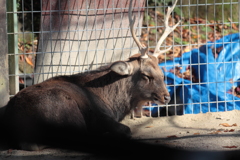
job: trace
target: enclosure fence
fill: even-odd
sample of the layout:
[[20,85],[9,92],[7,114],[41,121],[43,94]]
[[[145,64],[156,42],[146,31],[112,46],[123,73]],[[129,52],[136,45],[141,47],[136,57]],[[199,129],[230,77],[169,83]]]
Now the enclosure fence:
[[[139,51],[134,43],[129,30],[128,11],[130,0],[6,0],[6,7],[8,46],[9,82],[10,98],[22,89],[57,75],[65,75],[88,71],[118,60],[124,60]],[[235,110],[240,110],[240,24],[240,2],[236,0],[179,0],[169,21],[169,25],[174,25],[181,19],[181,24],[167,38],[162,47],[174,46],[171,50],[165,54],[159,56],[159,67],[163,70],[167,87],[171,95],[171,102],[167,105],[157,105],[150,102],[144,106],[141,114],[153,117],[189,114]],[[136,17],[135,28],[136,33],[142,43],[149,47],[149,52],[153,52],[157,42],[164,30],[164,25],[163,21],[166,14],[167,7],[172,5],[173,0],[133,0],[133,13]]]

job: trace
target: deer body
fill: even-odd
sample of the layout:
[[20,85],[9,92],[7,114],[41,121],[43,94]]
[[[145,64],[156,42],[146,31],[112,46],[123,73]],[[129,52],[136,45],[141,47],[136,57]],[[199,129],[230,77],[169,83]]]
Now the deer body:
[[108,133],[114,136],[121,137],[130,137],[131,133],[129,128],[119,122],[136,107],[148,101],[154,101],[157,103],[168,103],[169,94],[165,86],[162,73],[157,64],[157,58],[153,57],[146,59],[141,59],[139,54],[132,57],[127,61],[122,61],[116,62],[111,65],[103,67],[99,70],[68,76],[60,76],[52,78],[39,84],[34,85],[22,90],[11,99],[7,106],[5,113],[5,120],[15,142],[17,142],[22,149],[33,150],[38,150],[31,146],[34,143],[44,143],[48,141],[59,139],[69,141],[74,141],[79,138],[89,135],[102,135]]
[[[133,31],[133,26],[135,18],[131,21],[131,4],[129,11],[129,16],[131,32],[135,41],[138,45],[140,53],[129,58],[128,60],[115,62],[109,65],[102,67],[97,70],[68,76],[62,76],[54,77],[39,84],[34,85],[22,90],[13,97],[6,106],[4,117],[4,121],[9,135],[14,145],[26,150],[40,150],[46,145],[57,143],[65,144],[80,143],[92,137],[109,135],[114,137],[123,138],[129,138],[131,134],[130,128],[119,122],[136,107],[140,106],[149,101],[152,101],[158,104],[167,104],[170,100],[170,96],[165,85],[163,73],[158,66],[158,60],[159,50],[151,56],[147,54],[147,48],[141,45]],[[166,37],[169,32],[163,36]]]

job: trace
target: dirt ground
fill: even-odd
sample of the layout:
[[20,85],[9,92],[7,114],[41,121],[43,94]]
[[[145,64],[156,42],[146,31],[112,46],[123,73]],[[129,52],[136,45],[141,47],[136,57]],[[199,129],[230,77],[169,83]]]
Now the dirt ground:
[[[174,116],[155,118],[151,118],[147,117],[131,119],[127,118],[121,123],[128,125],[131,129],[133,134],[133,138],[142,141],[149,143],[156,144],[163,144],[174,148],[178,148],[186,150],[199,151],[199,150],[204,151],[204,150],[211,151],[235,151],[240,149],[240,111],[227,111],[229,112],[211,113],[192,115]],[[10,149],[6,150],[0,150],[0,160],[38,160],[42,159],[51,160],[62,159],[66,160],[79,159],[100,159],[89,154],[71,151],[60,149],[46,149],[42,151],[29,151],[13,150]]]
[[210,113],[202,114],[196,114],[194,115],[190,114],[181,116],[174,116],[155,118],[151,118],[145,117],[141,118],[129,119],[124,120],[123,123],[131,127],[134,139],[142,139],[147,142],[165,144],[172,147],[176,147],[185,149],[196,150],[239,150],[240,148],[240,111],[229,111],[227,112]]

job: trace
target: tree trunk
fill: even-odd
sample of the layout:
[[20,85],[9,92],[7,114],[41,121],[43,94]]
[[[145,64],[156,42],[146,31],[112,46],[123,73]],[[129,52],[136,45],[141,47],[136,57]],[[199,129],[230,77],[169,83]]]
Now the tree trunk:
[[[40,54],[37,55],[36,68],[36,74],[33,82],[38,83],[53,76],[60,74],[71,74],[78,72],[94,69],[104,64],[114,61],[128,58],[133,53],[138,53],[138,49],[131,50],[132,46],[136,46],[133,42],[129,29],[128,12],[129,0],[123,0],[119,1],[113,0],[53,0],[42,0],[41,30],[38,51]],[[142,17],[144,12],[145,0],[135,0],[133,3],[133,7],[141,7],[133,9],[136,16],[135,27],[142,27]],[[140,29],[136,29],[137,35],[141,34]]]

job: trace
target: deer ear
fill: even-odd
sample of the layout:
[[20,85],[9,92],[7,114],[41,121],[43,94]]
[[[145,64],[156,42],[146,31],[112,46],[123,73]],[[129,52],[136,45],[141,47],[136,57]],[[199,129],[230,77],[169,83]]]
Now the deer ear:
[[118,62],[113,63],[110,68],[110,69],[120,75],[131,75],[132,73],[132,65],[126,62],[122,61],[118,61]]

